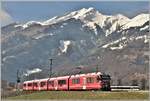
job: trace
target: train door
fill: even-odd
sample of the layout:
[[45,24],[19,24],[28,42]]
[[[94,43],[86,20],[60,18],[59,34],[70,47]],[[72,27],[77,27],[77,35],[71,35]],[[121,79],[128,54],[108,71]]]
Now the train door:
[[86,90],[86,77],[83,77],[83,90]]
[[56,78],[54,81],[54,89],[57,90],[58,90],[58,82]]

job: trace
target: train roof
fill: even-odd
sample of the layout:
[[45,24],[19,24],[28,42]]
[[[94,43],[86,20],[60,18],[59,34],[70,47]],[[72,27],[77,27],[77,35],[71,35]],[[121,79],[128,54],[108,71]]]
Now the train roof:
[[72,76],[70,77],[74,77],[85,76],[91,76],[103,74],[100,72],[95,72],[93,73],[81,74],[70,75]]
[[29,83],[34,81],[35,80],[30,80],[28,81],[24,81],[24,83]]

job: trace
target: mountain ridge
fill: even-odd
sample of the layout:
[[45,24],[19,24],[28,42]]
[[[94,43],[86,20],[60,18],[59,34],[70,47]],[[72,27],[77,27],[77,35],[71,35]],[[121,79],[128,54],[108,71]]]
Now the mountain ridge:
[[[43,26],[49,25],[56,24],[60,22],[65,21],[72,18],[79,19],[86,24],[84,25],[87,26],[88,26],[95,30],[96,33],[95,25],[93,24],[96,24],[100,26],[102,29],[105,25],[104,22],[105,22],[107,18],[108,20],[107,24],[108,23],[114,23],[110,28],[105,30],[106,34],[106,36],[107,36],[113,32],[115,31],[117,26],[121,26],[123,29],[124,30],[129,28],[132,27],[142,26],[146,21],[149,21],[149,14],[145,14],[143,13],[136,16],[131,19],[130,19],[127,17],[121,14],[111,15],[113,16],[104,15],[100,13],[95,9],[91,7],[87,9],[86,8],[82,8],[81,10],[74,11],[67,14],[63,16],[57,17],[59,16],[56,16],[50,19],[43,22],[34,21],[30,21],[22,25],[15,25],[15,27],[22,27],[24,29],[28,28],[28,27],[33,25],[35,24]],[[92,15],[95,16],[88,19],[90,20],[86,20],[85,21],[86,17],[90,16]],[[137,21],[138,19],[138,23],[136,23]],[[115,23],[114,21],[115,21],[116,21]],[[139,22],[140,20],[140,24]],[[142,20],[143,19],[145,20]]]

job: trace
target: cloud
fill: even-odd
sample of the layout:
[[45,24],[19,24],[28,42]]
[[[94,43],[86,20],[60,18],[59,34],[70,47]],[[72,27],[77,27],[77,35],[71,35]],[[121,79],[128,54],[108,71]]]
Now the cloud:
[[37,73],[38,73],[42,71],[42,70],[38,68],[35,68],[31,70],[27,70],[27,73],[26,73],[22,75],[29,76],[30,74]]
[[8,14],[5,10],[1,9],[0,10],[0,14],[1,22],[1,26],[4,26],[9,24],[13,22],[12,17],[11,18],[10,14]]

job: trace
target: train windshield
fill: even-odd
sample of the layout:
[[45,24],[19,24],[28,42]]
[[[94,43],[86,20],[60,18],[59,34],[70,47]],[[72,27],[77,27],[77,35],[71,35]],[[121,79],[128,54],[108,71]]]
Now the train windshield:
[[111,80],[110,76],[108,75],[100,75],[102,81],[103,80]]

